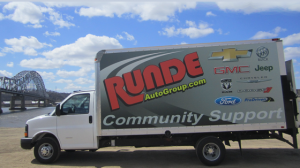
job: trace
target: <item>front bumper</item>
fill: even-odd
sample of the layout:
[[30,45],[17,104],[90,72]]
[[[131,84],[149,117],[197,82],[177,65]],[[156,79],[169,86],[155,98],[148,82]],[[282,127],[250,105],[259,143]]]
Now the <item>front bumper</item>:
[[31,149],[34,145],[30,142],[32,142],[32,138],[21,138],[21,147],[24,149]]

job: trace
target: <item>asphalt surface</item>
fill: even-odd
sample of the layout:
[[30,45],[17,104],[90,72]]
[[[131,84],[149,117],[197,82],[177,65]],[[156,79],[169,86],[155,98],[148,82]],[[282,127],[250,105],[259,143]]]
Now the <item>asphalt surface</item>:
[[[124,147],[111,147],[98,149],[96,152],[81,151],[77,151],[73,153],[69,153],[62,151],[59,159],[55,163],[48,165],[42,165],[34,158],[33,149],[29,150],[23,150],[20,146],[20,138],[22,138],[26,121],[31,118],[52,112],[56,107],[47,107],[45,108],[34,108],[23,111],[15,111],[11,112],[7,111],[0,115],[0,168],[5,167],[72,167],[86,167],[109,168],[165,168],[178,168],[187,167],[191,168],[202,167],[207,167],[200,162],[197,157],[194,148],[190,146],[176,147],[156,147],[146,148]],[[226,146],[226,157],[219,167],[249,168],[256,167],[272,168],[276,167],[289,168],[300,168],[300,149],[294,149],[286,143],[280,141],[275,139],[270,140],[246,140],[242,141],[242,156],[239,149],[238,143],[230,141],[231,146]],[[292,140],[289,135],[284,136],[290,141]],[[298,144],[300,144],[300,137],[298,133]]]

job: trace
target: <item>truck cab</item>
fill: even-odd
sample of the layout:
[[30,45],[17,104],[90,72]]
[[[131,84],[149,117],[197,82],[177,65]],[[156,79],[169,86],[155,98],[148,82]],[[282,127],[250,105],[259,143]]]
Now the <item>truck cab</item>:
[[[34,146],[39,145],[35,149],[35,155],[38,160],[43,163],[45,162],[52,161],[53,155],[57,154],[62,150],[72,151],[76,149],[98,149],[97,142],[95,131],[95,120],[93,119],[95,115],[94,102],[94,91],[85,91],[83,92],[75,92],[67,97],[64,101],[57,105],[55,110],[49,114],[38,116],[27,121],[25,128],[25,137],[21,139],[21,144],[22,148],[26,149],[30,149]],[[41,139],[47,139],[41,144],[39,144]]]

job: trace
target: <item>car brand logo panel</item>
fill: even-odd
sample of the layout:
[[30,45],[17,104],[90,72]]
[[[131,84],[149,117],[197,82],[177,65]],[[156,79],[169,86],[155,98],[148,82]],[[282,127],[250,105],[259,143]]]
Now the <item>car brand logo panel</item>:
[[234,62],[238,61],[238,58],[247,58],[251,57],[252,51],[252,49],[248,50],[237,50],[234,48],[226,48],[228,49],[224,49],[220,52],[212,52],[211,57],[209,59],[215,60],[219,60],[219,59],[224,61],[225,62]]
[[242,100],[238,97],[232,96],[223,96],[225,97],[220,97],[215,100],[215,103],[221,105],[235,105],[241,103]]
[[258,60],[259,61],[267,61],[268,60],[267,56],[268,58],[269,52],[268,48],[261,46],[259,47],[258,47],[256,51],[256,55],[259,57]]
[[233,92],[229,90],[232,88],[232,79],[225,78],[227,79],[221,79],[221,86],[223,90],[222,93],[231,93]]
[[245,98],[245,102],[274,102],[274,99],[271,97],[247,97],[249,98]]

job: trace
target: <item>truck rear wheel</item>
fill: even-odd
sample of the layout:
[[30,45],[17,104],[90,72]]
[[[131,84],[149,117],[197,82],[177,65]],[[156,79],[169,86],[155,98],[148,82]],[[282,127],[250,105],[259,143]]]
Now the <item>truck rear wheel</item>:
[[51,163],[57,160],[59,156],[61,151],[60,146],[59,146],[57,141],[53,138],[47,137],[45,138],[43,138],[36,143],[34,150],[34,154],[36,159],[41,163]]
[[226,152],[224,144],[218,138],[210,136],[211,137],[205,137],[199,140],[196,145],[196,154],[203,164],[210,166],[214,166],[220,164],[223,160],[225,156],[225,152]]

